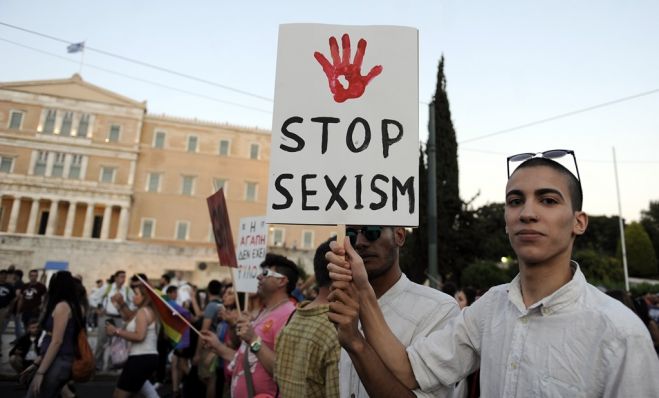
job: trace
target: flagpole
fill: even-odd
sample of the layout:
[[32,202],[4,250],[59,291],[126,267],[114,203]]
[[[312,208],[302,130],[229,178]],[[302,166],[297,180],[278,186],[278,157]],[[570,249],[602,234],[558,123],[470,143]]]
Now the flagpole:
[[201,335],[200,331],[193,326],[190,322],[175,309],[165,300],[143,279],[139,275],[135,275],[145,286],[148,289],[156,296],[171,310],[173,315],[177,316],[187,324],[193,331],[199,335]]
[[[84,45],[81,51],[81,56],[79,68],[79,75],[82,76],[82,71],[84,59],[84,54],[85,52]],[[83,43],[85,43],[84,40]]]
[[620,193],[618,177],[617,164],[616,156],[615,147],[612,147],[613,159],[615,176],[617,197],[618,203],[619,225],[620,234],[621,238],[621,243],[623,263],[624,275],[625,291],[629,292],[629,288],[628,267],[627,260],[625,239],[624,232],[624,227],[622,215]]

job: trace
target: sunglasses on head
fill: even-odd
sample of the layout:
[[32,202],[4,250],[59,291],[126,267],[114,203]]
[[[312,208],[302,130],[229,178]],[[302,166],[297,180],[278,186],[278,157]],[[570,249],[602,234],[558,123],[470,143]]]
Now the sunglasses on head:
[[264,269],[261,274],[261,275],[263,278],[271,276],[277,278],[285,278],[286,276],[270,269]]
[[370,242],[376,241],[381,235],[383,227],[381,226],[363,226],[358,228],[352,227],[346,228],[346,234],[349,238],[352,246],[356,245],[357,238],[359,233],[360,233]]
[[[507,164],[508,178],[510,178],[512,172],[523,163],[533,158],[542,158],[554,161],[568,155],[571,155],[574,163],[574,170],[576,174],[573,171],[566,167],[570,171],[573,173],[579,182],[580,178],[576,157],[574,151],[562,149],[556,149],[535,153],[522,153],[508,157],[507,160]],[[558,162],[558,163],[565,167],[565,165]]]

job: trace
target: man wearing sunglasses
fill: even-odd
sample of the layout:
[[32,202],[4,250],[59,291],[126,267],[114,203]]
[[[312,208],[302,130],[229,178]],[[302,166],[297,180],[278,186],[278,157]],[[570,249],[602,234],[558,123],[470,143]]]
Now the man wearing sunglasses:
[[[655,397],[659,396],[659,363],[647,330],[637,316],[624,306],[587,283],[577,263],[570,259],[575,237],[586,232],[588,218],[581,209],[582,195],[580,180],[557,160],[564,156],[574,156],[573,151],[535,153],[510,156],[505,209],[506,232],[518,258],[520,273],[511,283],[493,287],[471,306],[466,308],[450,327],[440,330],[405,347],[388,328],[377,305],[374,292],[369,287],[363,262],[349,244],[344,248],[334,244],[328,257],[334,290],[330,298],[336,300],[330,314],[339,325],[339,339],[356,356],[366,357],[375,364],[380,382],[372,392],[374,396],[412,396],[410,390],[418,388],[427,391],[439,385],[451,385],[479,367],[482,397]],[[361,338],[348,327],[355,313],[359,314],[367,339]]]
[[[219,341],[217,335],[208,331],[202,333],[201,339],[215,351],[223,359],[231,362],[230,367],[232,371],[231,390],[231,397],[240,398],[261,394],[277,395],[277,387],[272,377],[275,361],[274,345],[277,336],[296,307],[290,300],[290,295],[296,285],[299,273],[297,266],[290,260],[284,256],[268,253],[261,265],[262,271],[258,277],[258,288],[257,293],[261,298],[264,306],[254,320],[250,319],[248,314],[244,312],[239,318],[236,325],[236,334],[242,341],[241,345],[236,352]],[[248,393],[253,387],[253,394]],[[250,366],[245,366],[246,360]]]
[[[405,346],[412,344],[415,340],[447,325],[451,319],[458,316],[459,310],[455,299],[437,290],[411,282],[401,271],[399,260],[399,252],[405,242],[406,232],[403,227],[379,226],[347,226],[346,234],[359,257],[363,262],[365,273],[365,282],[373,293],[374,303],[384,316],[383,320],[399,342]],[[353,354],[353,350],[342,350],[339,365],[340,396],[361,398],[380,395],[372,393],[374,386],[381,383],[379,376],[373,371],[375,363],[368,358]],[[451,388],[439,386],[429,391],[428,396],[445,396]],[[349,325],[354,333],[361,334],[356,323]]]

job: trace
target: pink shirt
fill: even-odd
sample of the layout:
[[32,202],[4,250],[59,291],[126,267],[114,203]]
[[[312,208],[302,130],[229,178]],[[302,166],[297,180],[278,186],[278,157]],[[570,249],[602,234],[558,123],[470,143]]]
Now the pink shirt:
[[[245,351],[249,354],[249,360],[255,394],[263,393],[275,396],[277,388],[272,376],[268,374],[254,353],[249,351],[249,347],[244,341],[236,353],[229,367],[233,370],[231,386],[231,396],[237,398],[247,397],[247,386],[243,368]],[[290,300],[269,312],[263,311],[252,324],[256,333],[262,340],[262,344],[274,351],[275,340],[280,330],[284,327],[295,307],[295,306]]]

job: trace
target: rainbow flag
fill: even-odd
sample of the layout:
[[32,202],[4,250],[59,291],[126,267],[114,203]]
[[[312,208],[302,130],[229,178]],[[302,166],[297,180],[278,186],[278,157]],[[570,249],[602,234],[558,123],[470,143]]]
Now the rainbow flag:
[[140,279],[144,283],[147,288],[147,292],[159,314],[160,320],[166,335],[173,343],[177,344],[176,348],[186,348],[189,344],[189,325],[182,317],[189,321],[192,317],[190,313],[182,307],[174,302],[169,300],[165,295],[149,286],[146,282]]

